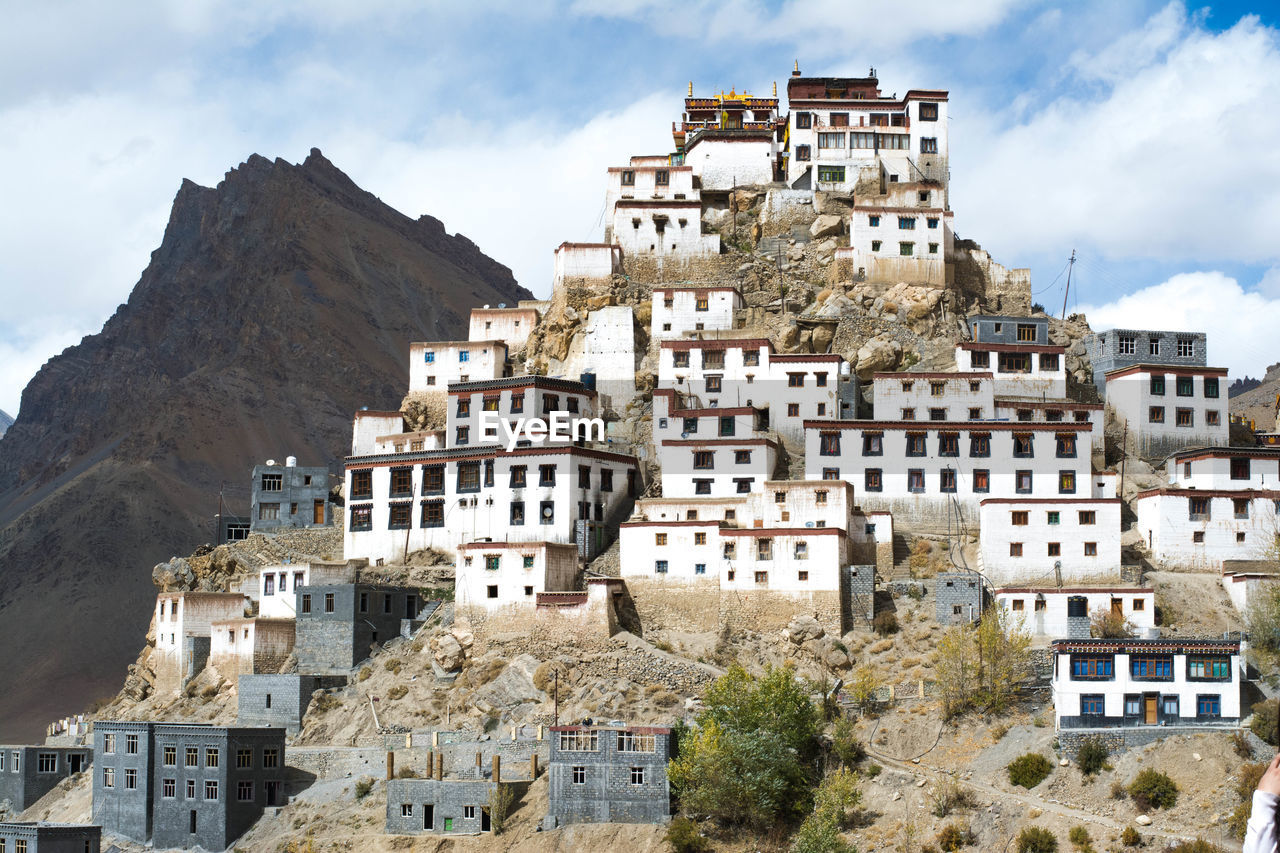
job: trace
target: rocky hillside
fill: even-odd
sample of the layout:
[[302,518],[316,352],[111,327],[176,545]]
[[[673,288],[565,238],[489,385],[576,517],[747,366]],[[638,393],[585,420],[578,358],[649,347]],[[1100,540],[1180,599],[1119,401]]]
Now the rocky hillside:
[[361,189],[314,149],[302,165],[252,156],[211,189],[186,181],[177,194],[162,243],[130,296],[101,330],[49,361],[24,391],[20,417],[0,442],[0,614],[0,680],[10,686],[0,697],[0,742],[35,737],[47,721],[116,691],[146,629],[154,594],[147,567],[207,541],[223,483],[233,512],[246,515],[250,466],[264,459],[295,454],[302,464],[324,464],[342,457],[349,446],[351,413],[362,406],[398,399],[407,383],[406,345],[413,340],[463,338],[470,307],[530,297],[506,269],[431,217],[410,220]]
[[1262,380],[1247,380],[1248,384],[1237,386],[1234,382],[1230,394],[1230,408],[1233,415],[1241,415],[1247,420],[1254,420],[1258,429],[1268,431],[1276,427],[1276,402],[1280,394],[1280,363],[1269,366]]
[[13,418],[1,409],[0,411],[0,436],[3,436],[13,422]]

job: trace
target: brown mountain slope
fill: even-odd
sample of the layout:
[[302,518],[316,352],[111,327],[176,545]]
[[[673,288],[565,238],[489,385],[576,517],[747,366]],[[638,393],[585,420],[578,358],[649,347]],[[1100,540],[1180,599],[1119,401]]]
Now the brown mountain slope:
[[1253,420],[1259,430],[1271,431],[1277,427],[1276,410],[1277,400],[1280,395],[1280,364],[1274,364],[1268,367],[1264,376],[1259,383],[1249,390],[1232,394],[1230,404],[1231,414],[1243,416],[1247,420]]
[[407,345],[411,340],[465,338],[467,311],[478,304],[529,298],[508,270],[428,216],[414,221],[376,200],[314,150],[300,166],[253,156],[211,190],[186,181],[177,194],[164,238],[129,299],[98,333],[50,360],[24,391],[19,418],[0,441],[0,651],[0,741],[35,737],[50,720],[116,690],[146,631],[153,599],[149,572],[153,564],[208,540],[220,482],[246,495],[250,467],[265,458],[297,455],[301,464],[324,464],[345,455],[353,410],[399,400],[407,383]]

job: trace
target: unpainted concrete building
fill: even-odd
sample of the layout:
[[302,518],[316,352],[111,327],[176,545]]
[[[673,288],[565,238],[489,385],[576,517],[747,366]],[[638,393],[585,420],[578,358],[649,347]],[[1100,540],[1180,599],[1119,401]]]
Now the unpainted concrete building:
[[434,779],[407,778],[387,780],[386,830],[387,834],[408,835],[429,833],[442,834],[471,834],[492,832],[493,806],[500,796],[518,800],[528,786],[528,782],[503,782],[485,778],[469,779]]
[[938,623],[943,625],[972,624],[980,618],[988,599],[982,576],[976,572],[944,572],[937,575],[935,579],[935,617]]
[[278,465],[272,460],[253,468],[251,492],[251,529],[255,532],[270,532],[283,529],[300,529],[332,525],[332,513],[329,501],[329,475],[326,467],[298,467],[294,457],[288,457],[284,465]]
[[410,632],[422,620],[429,617],[439,602],[425,602],[416,590],[390,586],[363,584],[334,584],[299,587],[296,591],[297,605],[295,650],[299,672],[314,675],[344,675],[371,654],[373,644]]
[[248,674],[240,676],[237,689],[237,722],[239,726],[258,727],[281,727],[291,737],[301,731],[301,722],[315,692],[345,686],[347,679],[343,676],[320,676],[296,674]]
[[99,853],[101,846],[101,827],[95,825],[34,822],[0,822],[0,851],[16,853]]
[[671,729],[662,727],[615,727],[571,725],[551,727],[551,748],[549,766],[549,813],[543,825],[549,828],[575,823],[617,822],[628,823],[666,823],[670,818],[670,796],[667,767],[671,751]]
[[92,761],[93,753],[89,748],[18,745],[0,745],[0,801],[8,801],[16,812],[29,807],[51,790],[63,779],[88,768]]
[[1204,333],[1123,329],[1111,329],[1086,336],[1084,343],[1092,365],[1094,383],[1100,393],[1105,392],[1107,372],[1139,364],[1154,364],[1191,367],[1207,367],[1207,338]]

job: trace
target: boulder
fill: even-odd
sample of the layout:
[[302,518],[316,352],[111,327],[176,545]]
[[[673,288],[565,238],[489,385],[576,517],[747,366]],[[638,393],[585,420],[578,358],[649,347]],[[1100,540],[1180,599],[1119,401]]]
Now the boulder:
[[838,236],[844,232],[844,218],[834,214],[825,214],[817,217],[809,229],[810,236],[814,239],[820,239],[825,237]]
[[1138,815],[1135,819],[1135,823],[1141,826],[1147,826],[1151,825],[1152,819],[1147,815]]
[[795,644],[802,644],[807,641],[823,637],[826,633],[814,616],[803,614],[797,614],[789,623],[786,629],[788,639]]
[[829,351],[832,342],[834,338],[834,328],[828,324],[822,324],[814,327],[810,343],[812,351],[816,353],[825,353]]
[[157,564],[153,569],[153,584],[163,592],[182,591],[192,590],[195,579],[195,574],[187,560],[180,557],[175,557],[165,563]]
[[800,337],[800,331],[798,325],[792,324],[783,329],[780,336],[779,341],[781,348],[788,350],[794,349]]
[[437,636],[432,642],[433,656],[435,662],[446,672],[460,671],[465,660],[465,653],[461,644],[450,632]]
[[857,352],[856,371],[860,379],[868,382],[876,372],[890,371],[897,367],[902,357],[902,347],[900,343],[882,334],[866,342]]

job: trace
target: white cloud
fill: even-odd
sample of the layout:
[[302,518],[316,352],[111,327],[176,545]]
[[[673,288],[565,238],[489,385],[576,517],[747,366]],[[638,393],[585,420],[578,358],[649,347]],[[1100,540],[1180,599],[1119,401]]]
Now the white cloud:
[[1280,265],[1273,266],[1266,270],[1260,279],[1256,289],[1260,293],[1269,298],[1280,299]]
[[1086,315],[1093,330],[1102,330],[1116,327],[1205,332],[1208,337],[1208,359],[1210,366],[1228,367],[1233,378],[1248,375],[1261,377],[1267,366],[1280,359],[1275,347],[1274,318],[1280,315],[1280,297],[1244,290],[1236,279],[1217,271],[1178,274],[1159,284],[1148,287],[1099,306],[1082,305],[1078,310]]

